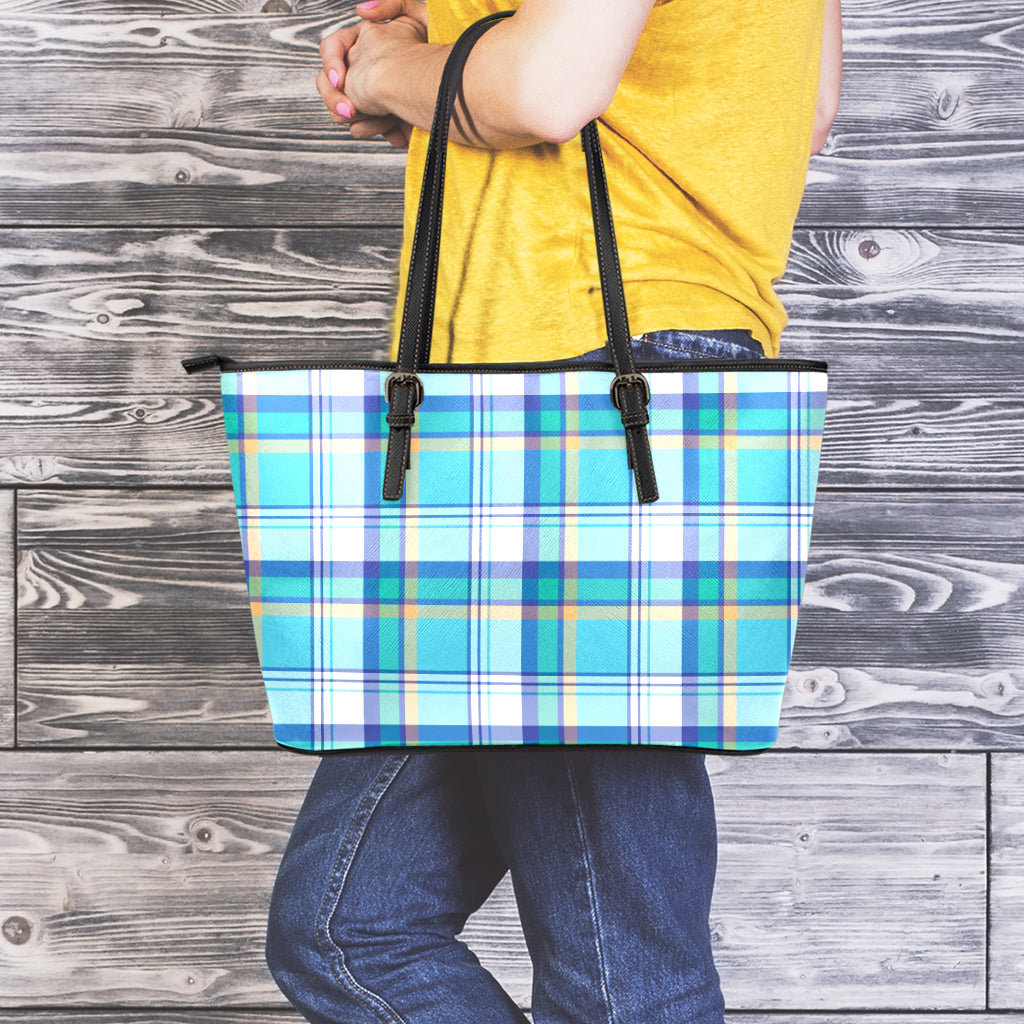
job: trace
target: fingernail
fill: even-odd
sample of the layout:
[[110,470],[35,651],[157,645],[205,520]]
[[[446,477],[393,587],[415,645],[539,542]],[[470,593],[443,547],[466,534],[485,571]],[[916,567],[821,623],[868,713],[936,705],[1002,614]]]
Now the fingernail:
[[366,2],[357,5],[358,8],[366,10],[370,10],[375,8],[379,6],[381,0],[366,0]]
[[352,118],[352,109],[349,104],[343,102],[339,102],[336,107],[336,110],[339,115],[345,118]]
[[333,88],[337,88],[340,80],[340,77],[337,71],[331,68],[328,72],[328,78]]

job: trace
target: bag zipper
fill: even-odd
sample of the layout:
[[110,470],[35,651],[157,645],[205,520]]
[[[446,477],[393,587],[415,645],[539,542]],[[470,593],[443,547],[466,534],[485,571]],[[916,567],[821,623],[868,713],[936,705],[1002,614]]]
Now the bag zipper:
[[[827,363],[822,361],[760,358],[732,360],[699,360],[693,359],[642,361],[637,363],[637,369],[645,372],[748,371],[827,372]],[[182,365],[188,375],[215,368],[225,373],[285,370],[353,369],[392,372],[397,368],[395,362],[349,361],[302,362],[298,361],[273,361],[258,363],[237,362],[229,358],[212,354],[183,360]],[[611,362],[567,360],[554,362],[430,364],[417,370],[423,374],[484,372],[510,374],[528,372],[559,372],[589,370],[615,372]]]

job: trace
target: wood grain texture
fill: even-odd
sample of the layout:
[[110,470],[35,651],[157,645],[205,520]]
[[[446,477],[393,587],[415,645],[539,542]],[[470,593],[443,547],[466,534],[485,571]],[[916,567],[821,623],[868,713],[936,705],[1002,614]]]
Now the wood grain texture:
[[803,1012],[747,1013],[733,1015],[726,1013],[727,1024],[997,1024],[1003,1020],[1008,1024],[1022,1024],[1024,1015],[1011,1013],[962,1012],[946,1013],[921,1009],[917,1011],[893,1013],[879,1012],[866,1012],[846,1013],[833,1011],[821,1012],[807,1011]]
[[[295,17],[261,13],[237,0],[198,2],[195,11],[181,14],[173,0],[145,2],[133,18],[121,10],[20,2],[0,22],[0,119],[10,133],[0,163],[0,203],[15,223],[212,224],[397,222],[403,157],[382,143],[341,143],[344,134],[326,118],[311,83],[317,67],[316,44],[322,29],[352,17],[352,5],[309,4]],[[830,142],[813,164],[800,220],[805,224],[994,226],[1024,223],[1020,175],[1024,102],[1019,89],[1022,16],[995,9],[985,0],[949,6],[933,1],[907,7],[862,3],[846,11],[844,99]],[[52,66],[76,68],[76,115],[74,128],[48,86]],[[387,172],[374,183],[371,167],[382,162]],[[347,146],[342,171],[333,155]]]
[[[10,440],[0,455],[0,484],[228,485],[216,374],[185,378],[179,359],[211,350],[243,359],[381,357],[385,350],[393,304],[398,231],[316,230],[15,231],[0,238],[7,254],[0,270],[0,327],[11,339],[0,355],[0,429]],[[1024,487],[1024,236],[1021,232],[886,230],[799,231],[781,289],[793,321],[784,346],[787,354],[829,360],[831,397],[821,475],[822,486]],[[950,386],[949,367],[956,366],[956,387]]]
[[[227,1010],[203,1007],[197,1008],[153,1010],[141,1009],[98,1010],[94,1009],[76,1010],[0,1010],[0,1024],[304,1024],[305,1019],[296,1011],[289,1009],[263,1009]],[[899,1024],[893,1020],[886,1020],[878,1024]],[[953,1021],[943,1021],[936,1024],[953,1024]],[[1011,1020],[1006,1024],[1020,1024]],[[980,1020],[977,1024],[988,1024]]]
[[[0,1010],[0,1024],[302,1024],[306,1020],[298,1012],[290,1009],[261,1009],[229,1010],[203,1007],[197,1008],[151,1010],[137,1009],[100,1010],[96,1009],[72,1010],[44,1010],[26,1009]],[[899,1024],[894,1020],[885,1020],[878,1024]],[[953,1021],[942,1021],[935,1024],[953,1024]],[[1011,1019],[1007,1024],[1020,1024]],[[777,1024],[788,1024],[780,1020]],[[988,1024],[982,1020],[977,1024]]]
[[[910,34],[915,27],[920,35],[934,27],[945,28],[947,32],[988,22],[1012,21],[1007,14],[1007,5],[999,0],[962,0],[953,6],[938,0],[843,0],[844,23],[848,36],[857,31],[857,40],[863,45],[866,40],[876,37],[881,40],[898,33]],[[266,0],[5,0],[4,10],[9,13],[30,17],[115,15],[136,17],[157,16],[255,15],[263,10]],[[353,7],[357,0],[286,0],[296,14],[304,16],[328,16]],[[998,38],[987,45],[998,55]],[[933,46],[928,52],[935,53],[938,48]],[[271,16],[288,12],[270,12]]]
[[[125,12],[53,13],[20,16],[5,6],[0,22],[1,115],[10,135],[30,138],[70,130],[60,106],[32,88],[45,74],[43,63],[48,58],[76,68],[78,130],[86,134],[190,128],[247,135],[262,133],[333,137],[345,134],[328,119],[313,82],[320,63],[317,46],[324,30],[358,21],[350,1],[309,16],[282,17],[264,14],[126,16]],[[1019,39],[1024,17],[1004,11],[1001,18],[985,17],[962,2],[953,21],[936,13],[950,5],[933,4],[926,21],[855,17],[845,12],[843,100],[833,133],[830,155],[861,161],[867,148],[889,159],[923,154],[923,143],[950,149],[972,147],[993,155],[1012,151],[1024,106],[1019,90],[1009,89],[1024,62]]]
[[14,746],[16,713],[15,700],[15,553],[14,549],[15,507],[15,496],[13,490],[0,488],[0,749]]
[[809,565],[778,744],[783,747],[841,748],[991,749],[1024,747],[1024,505],[1019,494],[963,494],[936,496],[876,492],[860,494],[818,494]]
[[[24,225],[161,225],[204,226],[276,224],[280,226],[376,224],[388,228],[400,224],[404,158],[382,142],[357,143],[342,137],[304,141],[181,130],[140,129],[127,135],[108,133],[100,139],[67,132],[0,140],[0,209],[6,210],[6,223]],[[979,147],[971,138],[958,142],[842,139],[837,128],[829,145],[812,161],[798,223],[804,226],[857,225],[976,227],[1020,226],[1024,221],[1024,200],[1020,188],[1021,142],[1002,141]]]
[[[0,818],[6,854],[0,865],[0,906],[5,918],[22,917],[27,942],[0,944],[7,1008],[43,1002],[50,1006],[279,1006],[282,1002],[262,964],[263,925],[270,884],[314,760],[278,751],[263,753],[78,753],[0,755]],[[928,1009],[982,1008],[984,997],[985,844],[984,817],[985,757],[978,755],[768,755],[753,758],[710,758],[720,825],[719,877],[712,917],[718,960],[730,1008],[919,1008],[925,991]],[[510,888],[505,882],[472,922],[465,938],[521,1004],[528,999],[530,966],[517,931]]]
[[[5,9],[9,14],[35,18],[55,15],[59,17],[109,15],[124,17],[208,16],[252,16],[262,12],[266,18],[291,13],[307,15],[314,13],[325,14],[354,6],[357,0],[279,0],[273,5],[275,9],[264,12],[263,7],[271,7],[266,0],[94,0],[5,0]],[[290,7],[290,11],[276,10],[284,6]]]
[[22,918],[21,943],[0,942],[5,1005],[48,1004],[52,1006],[198,1004],[260,1005],[283,1002],[261,960],[268,896],[279,858],[316,760],[279,753],[220,755],[207,753],[27,755],[23,751],[0,760],[4,780],[0,833],[5,851],[0,901],[5,919]]
[[[0,368],[15,375],[0,413],[0,427],[10,440],[0,455],[0,478],[22,483],[122,482],[127,483],[227,483],[217,377],[186,378],[180,359],[212,350],[280,358],[283,352],[328,357],[382,356],[393,304],[394,255],[398,244],[397,232],[244,232],[74,233],[31,237],[8,235],[6,265],[0,291],[10,318],[3,325],[14,339],[0,358]],[[107,467],[98,478],[88,467],[95,462]]]
[[990,934],[990,1008],[998,1010],[1015,1009],[1024,1005],[1024,849],[1024,754],[992,754],[991,775]]
[[[246,359],[279,358],[283,350],[301,357],[370,356],[384,352],[394,303],[401,231],[390,229],[312,229],[13,230],[0,233],[0,327],[12,340],[0,355],[0,394],[76,395],[86,386],[91,394],[120,397],[128,389],[173,394],[184,382],[178,360],[205,344]],[[935,354],[963,361],[973,391],[988,385],[986,397],[1014,394],[1016,355],[1024,329],[1024,232],[898,230],[888,229],[797,230],[780,291],[791,313],[787,346],[816,347],[816,355],[840,358],[845,350],[886,345],[893,349],[880,381],[875,370],[881,351],[842,367],[843,381],[910,386],[920,374],[899,372],[914,350],[936,345]],[[930,394],[949,395],[949,382],[932,374]]]
[[22,743],[75,744],[85,741],[119,745],[194,746],[273,745],[248,606],[239,536],[230,492],[35,492],[23,494],[19,559],[21,595],[19,614]]
[[4,11],[10,14],[34,18],[55,15],[59,17],[109,15],[121,17],[214,16],[253,16],[258,14],[269,19],[296,14],[305,17],[336,17],[341,13],[350,11],[359,0],[5,0]]
[[[258,746],[272,743],[246,597],[242,559],[230,491],[24,491],[19,502],[19,739],[22,745]],[[1004,749],[1024,746],[1024,508],[1019,494],[952,494],[938,498],[876,491],[868,494],[820,494],[816,510],[810,564],[778,744],[783,748]]]
[[[4,398],[84,395],[113,398],[137,393],[170,397],[218,393],[216,375],[187,379],[179,360],[211,350],[239,358],[335,358],[384,357],[394,302],[401,231],[390,229],[242,230],[132,230],[120,231],[38,230],[0,232],[0,328],[11,339],[0,354],[0,393]],[[0,423],[12,427],[8,413]]]
[[44,138],[13,137],[0,141],[0,204],[6,224],[99,225],[143,226],[148,225],[373,225],[392,228],[401,224],[404,157],[384,142],[357,142],[340,135],[299,142],[288,138],[214,134],[200,130],[113,132],[97,137],[64,131]]
[[[721,827],[718,878],[711,921],[727,1004],[733,1008],[846,1008],[982,1009],[985,1005],[985,757],[978,755],[818,755],[812,758],[774,754],[753,759],[709,757]],[[834,945],[832,929],[838,925],[843,933],[841,948]],[[781,950],[787,951],[781,964],[768,966]]]

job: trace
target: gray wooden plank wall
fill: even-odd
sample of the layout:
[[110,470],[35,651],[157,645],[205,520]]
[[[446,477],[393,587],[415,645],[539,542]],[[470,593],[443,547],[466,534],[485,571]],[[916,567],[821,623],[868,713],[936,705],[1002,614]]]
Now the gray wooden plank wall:
[[[261,940],[268,889],[314,761],[272,747],[251,635],[214,378],[183,378],[178,360],[211,349],[237,356],[379,354],[390,309],[401,200],[402,157],[384,145],[351,142],[322,116],[312,86],[319,32],[352,9],[345,3],[227,0],[6,0],[0,8],[0,784],[0,1024],[181,1024],[296,1021],[262,965]],[[1024,347],[1024,12],[994,0],[845,0],[846,68],[842,109],[825,153],[815,158],[783,289],[792,315],[786,351],[830,361],[830,407],[807,589],[778,748],[753,758],[709,758],[719,810],[722,857],[712,921],[730,1014],[756,1024],[803,1018],[883,1024],[908,1015],[940,1024],[1024,1019]],[[530,970],[505,884],[469,925],[468,939],[526,1007]]]

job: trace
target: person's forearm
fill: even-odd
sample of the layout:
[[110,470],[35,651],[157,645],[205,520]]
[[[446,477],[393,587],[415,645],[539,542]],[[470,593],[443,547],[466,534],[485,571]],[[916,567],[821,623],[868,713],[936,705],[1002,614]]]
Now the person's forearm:
[[[515,17],[499,22],[478,41],[465,66],[462,95],[467,106],[457,103],[452,141],[488,148],[516,148],[541,142],[565,142],[609,106],[654,0],[605,0],[596,12],[589,0],[524,0]],[[451,47],[425,43],[402,33],[388,33],[386,44],[377,49],[362,81],[367,114],[386,112],[423,129],[430,125],[443,65]]]
[[[501,78],[502,53],[500,45],[496,53],[487,44],[486,38],[477,44],[464,72],[463,93],[470,107],[468,114],[461,102],[457,102],[450,130],[450,141],[465,145],[497,149],[519,148],[549,140],[520,123],[522,119],[508,91],[494,87]],[[444,65],[452,46],[410,42],[393,48],[375,65],[372,81],[375,95],[386,109],[410,124],[428,131],[433,121],[435,104]],[[479,65],[488,66],[488,73],[477,73]],[[499,31],[500,24],[487,34]]]
[[824,145],[838,110],[841,84],[842,50],[841,0],[826,0],[825,15],[816,113],[812,136],[811,153],[818,153]]

